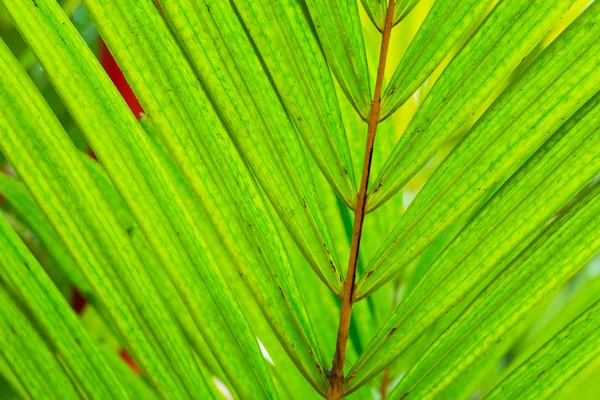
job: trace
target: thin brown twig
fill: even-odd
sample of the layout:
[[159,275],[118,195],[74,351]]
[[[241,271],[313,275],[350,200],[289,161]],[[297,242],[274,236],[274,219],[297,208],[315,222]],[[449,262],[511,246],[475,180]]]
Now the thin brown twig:
[[383,374],[381,385],[379,389],[380,391],[381,400],[387,400],[389,386],[391,382],[390,381],[390,372],[391,366],[388,366],[384,371],[384,376]]
[[338,400],[342,397],[344,378],[343,373],[352,307],[354,300],[355,278],[366,207],[368,187],[375,138],[380,116],[381,96],[389,43],[393,24],[393,13],[395,0],[390,0],[387,11],[383,33],[375,89],[368,124],[368,129],[363,168],[359,192],[357,197],[351,246],[347,274],[345,279],[335,353],[329,378],[330,386],[327,395],[327,400]]

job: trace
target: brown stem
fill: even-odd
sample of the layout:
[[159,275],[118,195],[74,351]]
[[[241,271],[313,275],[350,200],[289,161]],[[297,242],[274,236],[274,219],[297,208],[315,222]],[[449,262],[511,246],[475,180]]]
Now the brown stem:
[[380,392],[381,400],[386,400],[387,398],[390,381],[390,366],[388,366],[384,371],[384,373],[381,384],[380,388]]
[[375,138],[380,116],[381,95],[390,38],[393,25],[393,13],[395,0],[390,0],[388,6],[384,28],[382,35],[382,40],[374,96],[368,123],[368,129],[363,168],[355,212],[354,223],[347,275],[345,279],[335,353],[329,378],[330,386],[327,395],[327,400],[338,400],[342,397],[344,380],[343,371],[354,295],[356,271],[366,206],[368,186]]

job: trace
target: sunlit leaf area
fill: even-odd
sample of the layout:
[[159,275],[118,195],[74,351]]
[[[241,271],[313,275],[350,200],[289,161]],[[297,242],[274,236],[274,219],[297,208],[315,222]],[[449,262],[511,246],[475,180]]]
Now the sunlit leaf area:
[[463,400],[600,400],[600,0],[0,0],[0,399],[104,399]]

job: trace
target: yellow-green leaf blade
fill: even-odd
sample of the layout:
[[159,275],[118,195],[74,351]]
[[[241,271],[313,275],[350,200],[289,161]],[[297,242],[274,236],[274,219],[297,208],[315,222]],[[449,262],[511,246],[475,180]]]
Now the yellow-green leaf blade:
[[[380,32],[383,31],[386,11],[390,0],[361,0],[362,4],[370,19]],[[394,17],[394,24],[401,22],[412,10],[419,2],[419,0],[399,0],[395,2]]]
[[382,99],[382,118],[387,118],[399,108],[423,83],[440,64],[458,42],[485,13],[487,9],[496,0],[437,0],[429,12],[396,69],[385,90]]
[[[162,314],[159,301],[154,307],[146,307],[143,314],[136,310],[130,291],[138,294],[138,299],[142,298],[142,288],[145,295],[144,304],[153,304],[156,295],[141,271],[140,262],[132,248],[128,244],[128,239],[124,230],[119,229],[115,218],[92,181],[78,157],[78,153],[31,83],[2,43],[0,47],[0,67],[2,71],[0,85],[2,106],[5,111],[0,118],[1,139],[0,144],[2,151],[23,180],[33,197],[40,206],[65,244],[96,297],[103,299],[103,306],[127,342],[128,347],[136,359],[153,380],[156,387],[183,397],[181,381],[167,367],[168,361],[148,327],[149,321],[169,321],[168,313]],[[165,344],[180,346],[177,330],[173,326],[164,326]],[[36,132],[35,137],[23,132]],[[118,273],[114,268],[115,264],[119,266]],[[23,118],[25,111],[28,116]]]
[[364,42],[358,11],[357,0],[326,0],[322,1],[310,0],[305,0],[309,11],[328,62],[342,89],[357,112],[366,120],[370,109],[371,88]]
[[[212,103],[221,114],[230,135],[251,167],[282,221],[314,269],[328,281],[338,273],[339,264],[321,208],[317,200],[314,185],[301,140],[284,109],[263,67],[232,6],[223,2],[210,3],[210,7],[197,7],[190,0],[164,3],[165,14],[175,27],[179,41],[188,55],[192,65],[209,93],[227,93],[227,96],[211,96]],[[241,88],[234,82],[245,82]]]
[[[82,166],[77,153],[65,137],[55,119],[33,90],[25,91],[27,78],[13,78],[21,83],[6,84],[9,91],[19,89],[22,95],[28,95],[27,101],[37,104],[32,110],[42,115],[25,120],[17,116],[26,107],[18,95],[12,94],[12,104],[19,104],[21,108],[12,106],[14,113],[7,127],[9,135],[2,143],[3,150],[55,227],[77,262],[97,297],[103,299],[104,306],[125,339],[136,360],[148,374],[154,385],[167,392],[186,398],[185,392],[201,393],[207,391],[195,358],[170,314],[166,310],[132,246],[124,229],[120,228],[98,189]],[[10,3],[10,10],[23,31],[58,87],[68,86],[69,90],[63,92],[67,101],[72,99],[79,107],[86,106],[72,89],[73,76],[80,77],[76,84],[90,84],[85,80],[103,73],[87,47],[68,23],[52,25],[53,20],[64,18],[64,14],[51,4],[38,2],[38,7],[28,3]],[[126,120],[104,131],[99,121],[115,125],[115,118],[128,116],[138,125],[109,83],[102,88],[95,87],[85,100],[92,103],[88,108],[70,109],[81,118],[86,132],[115,134],[128,126]],[[113,97],[98,108],[94,102],[103,89],[113,90]],[[70,69],[88,61],[85,73],[73,73]],[[79,60],[73,64],[64,62],[74,48]],[[104,107],[116,107],[117,111],[107,118]],[[108,147],[114,142],[109,139],[95,138]],[[109,157],[118,157],[118,153],[110,152],[112,156],[103,157],[105,161],[115,161]],[[33,159],[46,161],[31,168]],[[3,75],[9,77],[18,71],[14,68]],[[106,268],[99,268],[97,258],[102,259]],[[134,191],[139,188],[136,184],[125,182]],[[26,22],[31,17],[37,24],[27,26]],[[37,132],[35,138],[21,132]],[[60,37],[55,30],[56,26],[63,31]],[[136,202],[145,197],[132,195]],[[73,187],[67,190],[64,186],[67,182]],[[175,383],[180,377],[187,383]],[[47,182],[44,186],[35,185],[41,181]],[[63,58],[57,58],[56,53],[63,53]],[[38,121],[45,121],[41,130]],[[126,180],[127,176],[122,173],[121,178]],[[19,133],[12,131],[11,124]],[[82,232],[78,236],[71,232]],[[167,368],[167,363],[175,366]]]

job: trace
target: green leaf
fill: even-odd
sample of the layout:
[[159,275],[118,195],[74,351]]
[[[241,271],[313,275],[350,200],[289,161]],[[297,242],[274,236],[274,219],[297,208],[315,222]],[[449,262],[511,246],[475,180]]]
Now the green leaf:
[[[556,295],[549,296],[532,312],[526,317],[525,321],[512,330],[481,360],[477,363],[477,367],[472,369],[461,377],[459,381],[445,392],[443,398],[450,399],[467,397],[476,391],[484,396],[516,367],[526,360],[546,342],[599,299],[600,276],[596,275],[595,268],[599,259],[597,255],[580,271],[562,287]],[[578,379],[585,377],[578,373]]]
[[[355,368],[357,381],[367,379],[402,353],[428,328],[463,299],[475,286],[494,274],[517,250],[527,244],[564,204],[600,172],[600,163],[596,155],[600,148],[600,135],[598,122],[600,115],[600,95],[596,95],[580,112],[569,121],[513,176],[502,187],[470,221],[437,258],[435,262],[425,273],[409,298],[396,309],[389,320],[379,331]],[[542,205],[539,199],[545,199]]]
[[[339,264],[322,210],[317,200],[314,184],[300,137],[289,119],[256,54],[231,4],[219,1],[206,7],[193,6],[192,1],[181,1],[164,3],[164,10],[171,23],[177,28],[178,38],[199,77],[206,88],[207,93],[227,93],[227,96],[210,96],[215,109],[219,111],[230,136],[255,174],[257,179],[290,233],[317,273],[329,280],[334,279]],[[233,82],[244,82],[243,87]]]
[[107,367],[105,360],[82,327],[69,305],[33,256],[4,219],[0,217],[0,245],[3,250],[0,256],[0,279],[3,283],[5,290],[9,290],[15,298],[19,298],[23,306],[39,326],[45,337],[60,354],[61,358],[69,368],[76,380],[77,386],[90,398],[102,399],[109,398],[126,398],[127,394],[111,369]]
[[[266,68],[261,73],[267,73],[288,116],[297,129],[310,153],[323,173],[338,195],[349,207],[353,206],[356,196],[356,184],[347,140],[342,123],[334,86],[330,71],[306,12],[303,0],[290,0],[275,2],[264,0],[250,2],[244,1],[233,1],[235,8],[223,2],[211,0],[211,10],[210,15],[223,35],[221,40],[232,50],[230,55],[246,83],[246,88],[254,95],[267,123],[271,125],[286,126],[285,117],[279,115],[280,109],[263,77],[259,77],[254,52]],[[290,141],[296,136],[293,132],[277,140],[286,144],[280,148],[290,148],[291,154],[285,157],[294,157]],[[254,47],[253,51],[240,29],[240,22],[245,28],[246,34]],[[225,65],[234,65],[230,60]]]
[[11,368],[4,359],[0,351],[0,397],[7,400],[30,399],[30,397],[22,384],[14,374]]
[[371,262],[369,270],[359,281],[357,297],[362,298],[375,290],[400,271],[437,237],[442,232],[487,195],[494,186],[504,180],[584,103],[600,88],[600,75],[592,73],[600,63],[600,55],[596,50],[600,45],[597,39],[600,32],[600,26],[594,22],[600,14],[600,5],[593,3],[573,24],[546,49],[492,105],[468,134],[444,161],[420,192]]
[[[16,383],[2,375],[6,372],[8,367],[4,368],[0,365],[0,398],[7,400],[14,400],[22,398],[28,398],[25,391],[20,384],[14,384]],[[0,364],[4,362],[0,357]],[[14,387],[16,385],[18,389]]]
[[[67,103],[75,104],[71,111],[86,132],[97,153],[111,173],[111,179],[115,182],[153,247],[162,258],[163,265],[169,268],[170,275],[188,302],[188,306],[200,311],[191,313],[206,336],[209,332],[214,340],[213,352],[228,360],[229,375],[237,377],[242,392],[254,389],[258,393],[269,382],[263,360],[252,334],[245,328],[242,311],[236,307],[234,298],[223,279],[218,273],[218,267],[196,247],[202,242],[202,235],[193,224],[188,224],[191,219],[184,211],[193,209],[174,191],[164,193],[169,188],[162,183],[168,181],[165,171],[156,165],[147,166],[153,160],[145,157],[153,151],[142,130],[110,84],[84,43],[78,40],[77,34],[66,23],[53,25],[52,21],[60,20],[61,14],[38,3],[38,7],[14,5],[18,11],[31,13],[15,20],[23,21],[30,16],[37,22],[34,26],[43,33],[28,28],[26,35],[39,58],[44,60],[45,70],[53,76],[55,84],[66,94]],[[187,380],[193,393],[205,393],[195,359],[174,322],[162,323],[171,319],[170,313],[147,306],[153,302],[162,305],[142,267],[138,265],[135,269],[140,278],[135,275],[123,280],[135,289],[134,299],[143,304],[142,311],[149,314],[158,313],[148,321],[158,326],[152,330],[164,333],[161,346],[147,345],[133,352],[134,357],[154,380],[163,380],[174,386],[173,380],[169,381],[169,371],[159,371],[164,368],[164,362],[150,362],[142,357],[141,351],[154,351],[166,348],[165,355],[190,354],[181,358],[189,363],[177,362],[170,371],[176,371]],[[118,254],[106,265],[119,264],[119,273],[129,271],[121,265],[131,262],[133,267],[139,263],[137,256],[122,254],[126,251],[134,253],[122,244]],[[125,230],[116,226],[108,237],[124,244],[129,243]],[[178,241],[174,225],[178,231],[197,261],[192,263]],[[89,93],[85,100],[92,102],[81,107],[80,96],[71,90],[75,84]],[[155,196],[161,196],[162,204],[175,204],[166,210],[171,213],[168,223],[157,204]],[[135,316],[125,306],[129,303],[113,295],[97,296],[107,298],[115,297],[120,312]],[[123,157],[119,150],[129,151],[114,144],[124,143],[136,149],[136,157]],[[100,213],[93,218],[111,214],[103,202],[100,209],[96,206],[90,206],[85,209]],[[72,174],[83,173],[81,166],[63,167]],[[170,393],[180,393],[186,387],[180,384],[166,390]],[[56,165],[76,163],[76,158],[65,162],[65,156],[56,161]],[[114,324],[121,324],[120,330],[129,326],[125,317]],[[247,370],[247,376],[261,376],[248,382],[240,370]],[[213,266],[211,271],[197,269],[194,265]],[[136,163],[146,167],[147,174],[141,173]],[[64,63],[76,54],[78,62]],[[129,167],[129,175],[122,174],[124,164]],[[50,18],[45,19],[41,11],[50,12]],[[102,195],[94,192],[93,200],[101,199]],[[223,343],[223,335],[231,335],[231,339]],[[220,287],[221,291],[210,291],[208,287]],[[86,215],[77,220],[88,221],[91,217]],[[154,185],[153,191],[146,186],[150,182]],[[81,188],[81,192],[89,193],[89,188]],[[223,314],[225,310],[234,315],[230,317]],[[68,46],[62,46],[67,39],[71,39]],[[18,169],[25,181],[22,166]],[[24,130],[34,132],[39,128],[30,128]],[[47,115],[39,120],[52,120]],[[50,43],[38,43],[42,38]],[[109,137],[105,135],[116,135],[119,139]],[[63,54],[62,58],[56,58],[57,53]],[[116,278],[107,281],[119,283]],[[74,82],[73,75],[81,78]],[[246,363],[253,359],[252,367]],[[104,84],[100,85],[94,79],[98,79]],[[227,342],[237,343],[230,347]],[[78,67],[84,72],[76,72]],[[53,182],[61,182],[54,177]],[[232,360],[245,360],[238,363]],[[194,375],[193,379],[184,377]],[[130,341],[129,335],[123,334]],[[115,311],[109,310],[109,315]]]
[[545,399],[550,398],[559,390],[575,375],[598,356],[600,349],[600,300],[596,302],[552,338],[532,356],[516,368],[484,398],[489,399],[520,398],[537,399]]
[[[386,11],[390,0],[361,0],[362,4],[371,20],[380,32],[383,31],[385,20]],[[397,24],[403,20],[421,0],[397,0],[394,5],[394,24]]]
[[[110,365],[119,376],[119,377],[129,394],[131,399],[157,400],[158,396],[154,392],[143,379],[143,377],[136,375],[129,365],[126,363],[118,356],[112,352],[104,351],[104,355]],[[216,398],[217,396],[212,395]]]
[[[596,185],[539,235],[533,243],[528,247],[483,290],[461,315],[430,347],[394,391],[394,395],[409,398],[422,398],[425,394],[435,396],[444,390],[481,358],[548,296],[554,292],[570,278],[592,257],[600,250],[600,237],[594,228],[600,220],[600,185]],[[520,376],[524,378],[531,373],[535,374],[536,369],[528,369],[528,373]],[[585,364],[586,357],[579,360]]]
[[408,100],[450,53],[460,40],[488,11],[494,0],[436,0],[433,5],[395,70],[393,75],[382,96],[382,119],[387,118]]
[[49,398],[80,398],[79,394],[67,375],[44,341],[38,334],[27,318],[5,289],[4,284],[0,283],[0,322],[0,364],[6,364],[19,381],[21,387],[25,389],[28,397],[32,399]]
[[359,115],[366,120],[369,114],[371,106],[371,88],[363,35],[358,12],[358,5],[356,0],[344,0],[340,1],[330,0],[319,1],[315,0],[304,0],[309,11],[322,47],[329,64],[341,88]]
[[42,212],[28,192],[24,185],[19,181],[6,175],[0,173],[0,192],[15,209],[18,213],[20,217],[36,235],[60,267],[66,274],[70,281],[76,287],[85,295],[90,294],[90,290],[70,255],[58,237]]
[[[159,294],[168,305],[181,326],[189,342],[208,369],[222,381],[227,381],[204,340],[195,325],[193,320],[167,274],[164,271],[132,217],[129,211],[110,181],[101,165],[86,154],[80,153],[81,157],[105,196],[111,208],[118,217],[123,227],[128,233],[137,251],[143,258],[146,265],[154,272],[151,276],[159,290]],[[76,268],[68,253],[46,220],[42,212],[23,186],[21,182],[0,174],[0,192],[13,202],[20,213],[19,216],[33,222],[47,247],[54,246],[50,250],[56,253],[68,255],[66,259],[62,259],[62,263],[69,262]],[[132,384],[140,389],[132,393],[133,398],[141,391],[148,391],[142,385],[134,382],[128,382],[126,388],[131,388]],[[98,303],[91,297],[91,293],[84,292],[86,299],[92,303]],[[96,335],[102,329],[95,326],[92,333]],[[88,306],[85,310],[87,315],[92,308]],[[162,156],[170,162],[166,155]],[[178,173],[176,178],[181,179]],[[80,272],[75,269],[76,274]],[[119,374],[123,376],[125,372]]]
[[[442,74],[426,98],[397,144],[382,171],[373,183],[368,209],[376,208],[392,196],[431,159],[440,146],[450,138],[481,106],[547,33],[575,0],[513,0],[499,3]],[[414,64],[412,58],[408,58],[405,65],[401,65],[397,76],[398,82],[389,86],[389,94],[398,93],[404,100],[415,91],[424,77],[401,76],[408,71],[419,73],[440,64],[436,61],[429,66],[418,64],[423,62],[419,57]],[[459,14],[451,14],[452,21],[475,20],[484,12],[488,1],[474,2],[468,1],[449,7]],[[453,38],[451,34],[442,31],[441,39]],[[429,55],[423,51],[417,48],[415,53]],[[408,85],[406,89],[395,85]],[[470,12],[462,7],[473,8]],[[410,86],[416,80],[418,85]],[[406,54],[411,55],[412,47]],[[509,106],[503,111],[510,111]],[[444,10],[436,10],[445,14]]]
[[593,304],[596,300],[600,299],[600,277],[596,271],[600,255],[596,255],[559,293],[552,301],[544,305],[543,310],[537,313],[536,320],[532,321],[525,336],[518,342],[518,347],[514,349],[515,361],[519,363],[528,358],[536,350],[549,340],[575,318]]
[[[205,340],[196,325],[192,316],[169,276],[161,265],[119,194],[112,184],[101,165],[86,154],[81,153],[82,158],[107,200],[111,208],[119,218],[121,225],[126,231],[138,253],[143,258],[148,270],[153,271],[151,277],[158,290],[159,294],[177,320],[188,341],[208,371],[226,383],[227,379]],[[165,165],[170,165],[172,170],[176,171],[167,155],[157,147],[156,154],[164,159]],[[174,183],[183,181],[179,174],[174,172],[170,182]],[[218,243],[211,243],[211,251],[216,254]],[[188,193],[187,188],[180,183],[180,193]],[[221,269],[227,260],[223,260],[219,255],[218,261]],[[210,231],[210,226],[203,226],[205,234]],[[203,221],[196,220],[196,224]]]
[[[394,24],[401,22],[412,10],[418,4],[420,0],[398,0],[394,6],[395,7],[394,12]],[[385,4],[385,0],[383,1]]]
[[[587,0],[360,0],[200,0],[81,0],[71,17],[60,6],[77,0],[0,0],[0,45],[0,168],[9,174],[0,176],[0,210],[12,227],[4,226],[20,250],[0,238],[0,302],[13,308],[0,316],[0,394],[6,381],[21,398],[154,398],[315,399],[339,392],[344,399],[429,398],[448,400],[486,395],[499,381],[519,397],[550,396],[580,370],[593,380],[596,339],[584,342],[600,326],[583,326],[582,340],[550,339],[599,297],[579,290],[587,275],[577,270],[600,246],[595,230],[600,217],[600,74],[600,4]],[[383,21],[390,4],[393,26],[399,23],[387,58],[388,76],[371,164],[363,167],[364,143],[380,46]],[[339,307],[352,237],[360,237],[356,283],[352,278],[350,307]],[[368,180],[366,215],[356,236],[351,221],[357,198],[357,178],[365,167],[375,180]],[[63,299],[74,289],[69,281],[83,288],[88,305],[76,318]],[[5,325],[16,317],[23,322],[17,339]],[[145,113],[133,116],[127,104],[138,98]],[[30,81],[20,66],[37,61]],[[102,37],[100,55],[87,37]],[[28,374],[48,357],[50,366]],[[35,275],[24,267],[26,259],[35,264]],[[83,145],[98,158],[76,151]],[[79,333],[88,341],[78,346]]]
[[585,399],[590,398],[594,398],[600,387],[600,383],[598,379],[600,375],[600,358],[596,358],[575,376],[571,380],[567,382],[560,392],[556,393],[557,400]]
[[[178,220],[178,232],[188,251],[201,252],[211,248],[210,242],[214,237],[205,234],[200,226],[188,222],[208,219],[274,330],[291,357],[313,385],[323,391],[326,384],[325,375],[319,371],[320,357],[312,348],[316,341],[309,318],[303,307],[301,298],[285,248],[263,201],[264,197],[222,122],[203,90],[192,68],[154,5],[144,3],[132,8],[117,1],[102,1],[90,0],[83,3],[108,44],[140,100],[157,133],[202,209],[200,214],[178,189],[162,195],[159,202],[169,204],[179,197],[182,202],[166,210],[171,225]],[[231,349],[216,328],[206,340],[222,346],[221,350],[212,349],[233,385],[237,379],[237,389],[249,393],[253,391],[242,380],[237,367],[225,355]],[[224,324],[220,327],[234,335],[246,335],[246,345],[239,345],[239,351],[252,352],[252,360],[259,356],[261,360],[244,365],[248,376],[260,375],[255,385],[270,385],[267,367],[255,368],[265,364],[261,355],[256,356],[257,344],[254,339],[250,345],[249,334]],[[197,297],[204,293],[227,298],[213,299],[212,308],[219,314],[221,306],[232,302],[232,298],[211,288],[226,286],[224,281],[214,281],[204,289],[193,292]],[[213,265],[210,271],[196,268],[207,282],[217,279],[218,262],[197,259],[194,265]],[[322,267],[334,287],[341,287],[340,278],[329,264]],[[160,236],[161,242],[151,243],[152,248],[168,257],[170,252]],[[164,188],[157,183],[154,193],[164,192]],[[163,181],[171,183],[172,177],[168,174]],[[111,21],[104,18],[105,13],[111,14]],[[183,234],[191,230],[193,235]],[[154,165],[149,171],[157,170]]]
[[[125,340],[133,355],[158,389],[185,398],[185,390],[203,393],[203,381],[199,381],[194,357],[187,347],[179,330],[160,300],[138,256],[130,243],[125,230],[119,227],[115,217],[83,165],[77,151],[24,72],[2,42],[0,46],[0,88],[3,113],[0,119],[1,140],[0,147],[11,163],[67,248],[96,297],[102,299],[103,307]],[[169,368],[168,354],[181,360]],[[190,387],[186,388],[181,379],[187,380]],[[11,2],[10,8],[19,5]],[[39,37],[52,37],[45,34]]]

